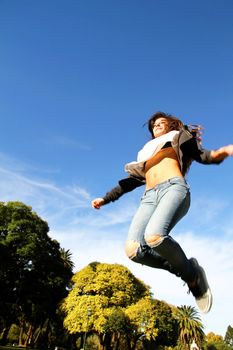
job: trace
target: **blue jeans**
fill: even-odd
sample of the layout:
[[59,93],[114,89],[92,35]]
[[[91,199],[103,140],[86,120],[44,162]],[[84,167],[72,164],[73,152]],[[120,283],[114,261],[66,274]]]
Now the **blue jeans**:
[[[190,194],[189,187],[183,178],[175,177],[156,185],[153,189],[146,190],[142,197],[140,205],[134,217],[130,226],[127,241],[138,242],[140,245],[135,255],[132,259],[133,261],[156,268],[164,269],[182,278],[185,282],[189,282],[193,280],[195,275],[195,271],[180,246],[169,234],[171,230],[176,224],[188,211],[190,204]],[[153,236],[159,237],[156,244],[148,243]]]

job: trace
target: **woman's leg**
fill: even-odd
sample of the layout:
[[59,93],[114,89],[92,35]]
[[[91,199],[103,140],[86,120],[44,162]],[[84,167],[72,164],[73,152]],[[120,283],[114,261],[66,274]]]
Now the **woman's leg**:
[[190,290],[195,298],[200,311],[207,313],[211,309],[212,301],[212,296],[204,270],[198,263],[196,259],[192,258],[188,260],[180,245],[173,239],[169,236],[169,232],[182,217],[187,213],[190,203],[190,196],[188,187],[183,179],[177,178],[173,178],[159,185],[154,189],[147,191],[143,197],[139,208],[134,218],[130,227],[128,239],[126,245],[126,253],[133,261],[153,267],[157,268],[164,269],[182,278],[189,286]]
[[165,182],[156,186],[154,199],[156,207],[148,222],[145,231],[145,241],[152,249],[164,259],[165,259],[175,272],[175,274],[180,276],[184,281],[188,282],[194,279],[195,275],[195,270],[180,246],[173,238],[169,236],[169,233],[175,225],[188,211],[190,204],[190,195],[188,186],[182,178],[173,178]]
[[140,205],[131,223],[129,230],[128,237],[126,243],[126,252],[127,256],[135,262],[155,268],[163,269],[175,274],[177,274],[171,266],[166,259],[161,256],[154,250],[146,244],[144,237],[146,228],[156,208],[154,200],[155,196],[155,188],[150,190],[146,191],[141,200]]

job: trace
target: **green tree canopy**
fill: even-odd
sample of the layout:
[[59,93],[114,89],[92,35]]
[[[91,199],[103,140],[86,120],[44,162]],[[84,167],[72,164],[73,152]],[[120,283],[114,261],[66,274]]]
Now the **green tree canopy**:
[[206,341],[209,343],[214,343],[223,341],[223,337],[220,335],[218,335],[212,332],[211,332],[207,334],[206,337]]
[[200,349],[205,336],[203,329],[205,329],[204,328],[199,315],[197,311],[194,307],[183,305],[185,306],[178,307],[174,309],[174,313],[178,323],[179,335],[179,341],[178,343],[180,348],[187,349],[189,349],[190,345],[194,339]]
[[224,339],[224,340],[226,343],[227,344],[232,347],[233,347],[233,327],[229,325],[226,332]]
[[[211,332],[206,335],[206,337],[205,350],[231,350],[232,348],[223,338],[221,335],[216,334],[212,332]],[[229,327],[228,328],[229,330]]]
[[177,338],[176,326],[176,322],[173,316],[172,309],[166,303],[152,299],[150,288],[141,281],[136,278],[126,267],[118,264],[107,264],[94,262],[90,264],[77,273],[73,277],[73,286],[69,294],[65,299],[62,305],[62,309],[65,313],[64,324],[70,333],[87,333],[94,332],[99,335],[100,344],[106,344],[106,339],[109,341],[114,339],[115,344],[124,341],[124,349],[135,349],[137,342],[146,340],[150,341],[158,339],[158,343],[154,344],[173,345],[177,342],[174,339],[174,333]]
[[[6,327],[8,323],[14,322],[20,324],[22,328],[27,324],[31,330],[42,325],[51,315],[55,313],[58,302],[67,295],[67,291],[72,275],[72,267],[66,262],[64,262],[64,252],[62,253],[59,243],[48,236],[49,229],[48,224],[32,211],[32,208],[20,202],[10,202],[8,203],[0,203],[0,249],[2,253],[0,260],[0,285],[3,297],[0,303],[0,310],[3,311],[2,326]],[[7,313],[11,315],[11,319],[7,318]],[[32,342],[32,333],[29,340]]]
[[[73,287],[64,301],[62,307],[66,314],[65,321],[65,325],[71,333],[85,332],[91,329],[101,333],[105,330],[105,325],[109,316],[116,307],[124,308],[138,301],[139,299],[150,295],[149,287],[148,287],[140,281],[124,266],[116,264],[97,263],[91,263],[73,276]],[[88,310],[91,310],[91,315],[88,316]]]

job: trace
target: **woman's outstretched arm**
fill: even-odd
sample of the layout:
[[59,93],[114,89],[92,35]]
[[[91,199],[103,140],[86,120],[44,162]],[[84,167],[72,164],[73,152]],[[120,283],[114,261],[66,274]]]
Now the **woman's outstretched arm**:
[[233,144],[229,144],[231,145],[224,146],[216,150],[212,150],[210,153],[210,154],[212,158],[213,159],[217,161],[221,161],[225,159],[225,158],[229,156],[233,156]]
[[132,191],[138,187],[139,187],[145,184],[145,179],[143,178],[139,178],[130,176],[119,181],[117,186],[115,187],[110,191],[106,193],[104,197],[95,198],[91,203],[92,207],[96,209],[99,209],[104,205],[119,199],[121,196],[128,192]]

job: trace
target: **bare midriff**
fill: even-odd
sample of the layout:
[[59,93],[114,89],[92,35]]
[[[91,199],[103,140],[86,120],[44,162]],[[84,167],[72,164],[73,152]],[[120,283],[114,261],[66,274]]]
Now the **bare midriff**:
[[154,187],[158,184],[167,180],[173,177],[183,177],[180,168],[177,156],[175,151],[172,147],[168,147],[161,150],[156,154],[146,161],[144,171],[145,171],[146,185],[146,190]]

